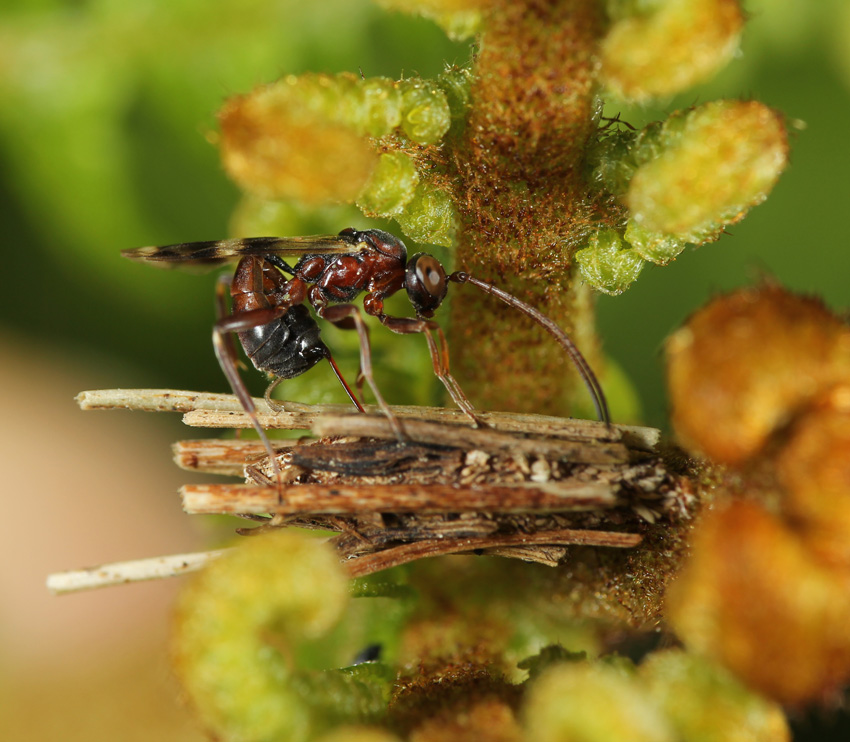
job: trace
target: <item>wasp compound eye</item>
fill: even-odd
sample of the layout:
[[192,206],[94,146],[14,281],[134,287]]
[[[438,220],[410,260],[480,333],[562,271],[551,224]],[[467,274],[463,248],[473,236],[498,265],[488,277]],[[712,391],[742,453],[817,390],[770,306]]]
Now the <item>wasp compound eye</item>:
[[423,253],[417,253],[408,262],[405,275],[405,286],[410,300],[418,315],[429,317],[439,307],[446,295],[448,282],[444,268],[433,256]]
[[429,256],[424,256],[417,261],[415,268],[416,276],[424,288],[430,294],[436,296],[446,292],[446,275],[441,265],[433,258]]

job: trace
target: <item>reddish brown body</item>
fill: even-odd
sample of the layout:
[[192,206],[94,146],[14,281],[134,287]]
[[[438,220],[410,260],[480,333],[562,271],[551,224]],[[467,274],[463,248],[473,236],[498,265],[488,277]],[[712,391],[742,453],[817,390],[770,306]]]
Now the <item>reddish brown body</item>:
[[305,372],[325,358],[332,362],[330,351],[320,338],[319,326],[301,300],[293,303],[289,283],[272,263],[260,257],[252,256],[241,259],[231,284],[232,317],[260,316],[275,316],[271,320],[236,331],[245,352],[257,369],[283,379],[295,377]]
[[[293,312],[307,300],[319,316],[346,328],[357,328],[361,322],[357,308],[348,303],[365,290],[364,310],[397,333],[424,332],[438,328],[422,316],[429,316],[428,298],[418,300],[417,279],[408,278],[406,246],[392,235],[376,230],[361,232],[352,229],[341,232],[339,237],[350,244],[349,252],[310,253],[302,255],[293,268],[277,255],[252,255],[241,258],[231,282],[232,316],[219,321],[220,331],[236,331],[245,351],[256,367],[282,378],[292,378],[307,370],[323,358],[330,358],[330,352],[319,338],[318,327],[305,311]],[[407,286],[419,314],[417,319],[386,316],[383,310],[383,299]],[[443,287],[437,291],[439,302],[445,294],[445,274],[433,258],[425,256],[425,266],[432,260],[439,268],[437,278]],[[287,280],[283,273],[293,276]]]
[[326,305],[351,301],[361,292],[366,291],[368,296],[364,298],[364,310],[378,317],[382,311],[382,299],[404,288],[407,253],[404,244],[387,234],[391,241],[379,238],[386,234],[373,230],[367,233],[360,233],[350,230],[350,236],[361,241],[362,246],[358,252],[345,255],[324,254],[304,255],[292,269],[293,277],[289,283],[289,289],[294,303],[305,297],[317,311]]
[[[404,244],[392,237],[392,242],[377,239],[377,229],[366,233],[350,230],[348,236],[361,241],[362,247],[356,252],[344,255],[332,254],[305,254],[292,269],[281,260],[272,263],[268,259],[252,256],[241,259],[231,283],[234,313],[268,307],[294,306],[306,300],[318,311],[329,305],[351,301],[365,290],[364,308],[367,313],[380,318],[383,313],[383,299],[405,287],[407,252]],[[293,275],[288,281],[283,278],[281,269]]]

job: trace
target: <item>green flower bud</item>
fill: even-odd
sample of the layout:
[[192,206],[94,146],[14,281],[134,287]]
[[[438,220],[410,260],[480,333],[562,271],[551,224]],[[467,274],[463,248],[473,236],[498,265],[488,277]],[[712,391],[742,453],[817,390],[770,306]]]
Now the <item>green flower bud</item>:
[[791,739],[787,723],[780,706],[767,700],[748,689],[729,672],[705,659],[679,650],[671,650],[652,653],[637,671],[652,698],[659,704],[681,740],[692,742],[783,742]]
[[314,85],[318,88],[316,101],[320,101],[324,105],[316,111],[330,121],[344,125],[352,126],[359,133],[364,133],[363,127],[359,125],[365,106],[365,96],[360,83],[363,81],[352,73],[342,73],[335,75],[328,75],[312,73],[308,73],[297,78],[298,84],[305,94],[312,93],[310,89]]
[[395,151],[381,154],[378,164],[364,190],[359,196],[357,204],[368,217],[390,217],[398,214],[405,205],[409,203],[414,196],[419,181],[419,177],[413,160],[402,152]]
[[408,138],[417,143],[425,145],[437,143],[446,133],[451,123],[451,113],[445,93],[432,82],[419,79],[402,80],[399,84],[402,94],[402,114],[401,127]]
[[621,17],[614,22],[602,44],[602,76],[609,88],[622,98],[641,101],[656,97],[672,95],[710,77],[730,60],[737,50],[743,23],[743,14],[738,0],[656,0],[651,3],[628,4],[620,10],[620,14],[631,10],[632,14]]
[[425,180],[417,187],[413,198],[395,218],[406,235],[417,242],[447,246],[452,245],[455,228],[455,211],[450,194]]
[[473,36],[481,29],[482,17],[481,11],[472,9],[473,10],[462,10],[433,16],[433,20],[443,29],[448,37],[454,41],[463,41]]
[[449,67],[436,80],[437,86],[444,92],[449,106],[451,121],[451,133],[456,134],[461,130],[466,121],[470,106],[472,74],[469,68]]
[[588,284],[605,293],[615,295],[623,292],[636,279],[644,264],[642,257],[633,249],[628,249],[618,233],[609,229],[604,229],[590,237],[588,246],[577,251],[574,256],[582,277]]
[[674,114],[658,131],[657,138],[647,136],[635,149],[636,162],[642,162],[631,179],[625,199],[633,221],[645,231],[663,233],[687,242],[700,243],[716,239],[725,227],[742,219],[750,208],[764,200],[786,165],[788,157],[787,134],[780,114],[758,102],[716,101],[691,110]]
[[632,742],[672,742],[676,739],[670,726],[660,710],[647,695],[638,679],[626,671],[599,663],[565,663],[551,668],[532,684],[524,709],[525,726],[529,738],[539,742],[560,742],[564,740],[580,740],[584,742],[610,742],[614,740],[628,740]]
[[384,683],[349,677],[344,670],[328,671],[308,670],[299,665],[313,646],[321,648],[329,631],[339,620],[349,601],[346,577],[333,550],[308,537],[289,531],[263,535],[245,542],[201,572],[182,594],[175,622],[174,651],[176,669],[200,720],[217,738],[253,741],[276,739],[306,740],[343,714],[360,715],[384,706]]
[[353,201],[366,183],[377,163],[378,155],[367,136],[342,119],[351,114],[362,94],[352,79],[315,75],[299,78],[289,77],[273,85],[261,88],[248,95],[230,99],[220,114],[222,158],[228,173],[246,190],[266,199],[295,199],[307,203]]
[[623,195],[626,191],[636,168],[633,152],[638,133],[629,130],[609,133],[603,136],[591,146],[587,159],[589,171],[588,176],[589,182],[598,188],[618,196]]
[[376,77],[359,81],[358,85],[362,93],[362,110],[357,118],[358,125],[371,136],[378,138],[384,136],[400,125],[401,119],[401,94],[395,81],[388,78]]
[[324,123],[332,123],[350,127],[359,134],[381,137],[389,133],[400,124],[401,94],[395,81],[382,77],[362,79],[350,73],[331,74],[307,73],[299,76],[291,75],[265,89],[277,98],[280,106],[289,109],[289,115],[295,117],[309,115],[317,117]]
[[661,233],[648,230],[638,224],[633,220],[628,220],[624,236],[625,241],[644,259],[659,265],[665,265],[671,262],[684,250],[686,243],[678,238]]
[[489,4],[487,0],[379,0],[381,5],[408,13],[420,15],[437,23],[450,38],[455,41],[461,41],[469,38],[479,31],[481,24],[481,8]]

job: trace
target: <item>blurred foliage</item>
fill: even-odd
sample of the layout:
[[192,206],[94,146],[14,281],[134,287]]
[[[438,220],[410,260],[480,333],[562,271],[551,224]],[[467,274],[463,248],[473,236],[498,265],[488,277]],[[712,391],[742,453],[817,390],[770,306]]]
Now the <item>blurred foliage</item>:
[[[203,725],[233,740],[304,739],[349,719],[372,720],[382,717],[393,678],[376,661],[351,666],[354,658],[341,653],[366,642],[358,630],[368,627],[370,641],[381,640],[380,627],[389,617],[396,618],[401,601],[371,600],[372,614],[363,618],[348,609],[348,584],[332,550],[317,547],[315,540],[296,532],[279,532],[266,537],[253,539],[203,572],[182,594],[175,622],[175,667]],[[327,635],[336,623],[341,628],[336,637]]]
[[693,536],[693,554],[668,592],[668,619],[686,646],[723,663],[749,686],[793,708],[837,695],[850,677],[850,375],[850,327],[815,299],[793,295],[773,283],[720,296],[698,311],[666,343],[673,426],[682,445],[728,467],[720,470],[717,505],[700,520]]

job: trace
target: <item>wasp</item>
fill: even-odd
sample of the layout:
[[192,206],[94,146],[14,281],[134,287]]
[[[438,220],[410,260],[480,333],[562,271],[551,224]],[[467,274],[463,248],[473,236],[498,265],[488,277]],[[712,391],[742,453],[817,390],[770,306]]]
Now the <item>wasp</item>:
[[[392,234],[377,229],[359,230],[348,228],[335,235],[284,238],[260,237],[137,248],[121,252],[126,258],[166,266],[213,266],[239,260],[229,285],[232,307],[227,311],[224,282],[218,282],[217,301],[219,317],[213,328],[213,345],[222,370],[256,430],[279,474],[273,449],[257,417],[255,406],[239,373],[231,335],[235,333],[256,368],[275,377],[264,395],[272,408],[279,407],[269,396],[279,381],[301,375],[326,358],[349,397],[361,413],[364,408],[338,368],[328,347],[321,341],[319,325],[305,305],[309,303],[318,317],[344,329],[355,329],[359,335],[361,377],[368,383],[382,412],[386,415],[400,439],[404,431],[379,391],[373,376],[368,330],[358,306],[351,302],[364,291],[363,311],[397,334],[423,334],[428,344],[434,371],[458,407],[477,425],[474,408],[450,372],[448,347],[442,329],[432,318],[446,296],[449,283],[470,284],[495,297],[536,321],[556,339],[576,366],[593,399],[599,419],[609,424],[608,406],[598,380],[581,352],[554,321],[514,296],[461,270],[448,275],[438,259],[426,253],[417,253],[408,259],[406,245]],[[384,299],[404,288],[417,316],[399,317],[384,313]]]

